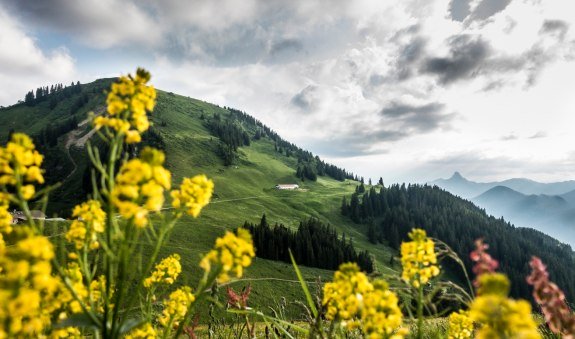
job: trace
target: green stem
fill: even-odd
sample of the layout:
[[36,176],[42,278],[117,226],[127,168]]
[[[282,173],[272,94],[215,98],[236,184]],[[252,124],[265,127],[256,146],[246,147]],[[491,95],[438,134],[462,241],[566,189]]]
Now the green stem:
[[420,282],[420,284],[418,288],[417,311],[417,338],[420,339],[422,338],[423,317],[423,287]]
[[[113,239],[113,233],[115,220],[115,211],[111,197],[111,193],[114,187],[114,180],[115,164],[117,155],[119,139],[117,139],[112,142],[108,161],[108,166],[106,175],[107,203],[106,240],[106,242],[112,251],[114,251],[114,247],[112,243]],[[106,279],[106,296],[104,306],[104,319],[102,326],[103,339],[111,338],[113,334],[113,328],[108,328],[108,324],[110,320],[114,322],[110,317],[111,306],[110,303],[113,283],[115,282],[114,275],[114,269],[112,260],[109,255],[105,255],[104,259],[104,267]],[[115,307],[120,307],[120,305],[115,305]]]

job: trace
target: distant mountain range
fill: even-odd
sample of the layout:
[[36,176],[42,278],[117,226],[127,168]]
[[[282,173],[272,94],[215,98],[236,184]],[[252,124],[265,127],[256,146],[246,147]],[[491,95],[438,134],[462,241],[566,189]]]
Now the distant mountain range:
[[522,178],[516,178],[498,182],[490,182],[482,183],[470,181],[462,176],[459,172],[455,172],[451,178],[436,180],[430,183],[471,201],[486,210],[486,212],[496,217],[503,217],[516,226],[534,228],[570,245],[575,248],[575,181],[567,181],[552,183],[542,183]]

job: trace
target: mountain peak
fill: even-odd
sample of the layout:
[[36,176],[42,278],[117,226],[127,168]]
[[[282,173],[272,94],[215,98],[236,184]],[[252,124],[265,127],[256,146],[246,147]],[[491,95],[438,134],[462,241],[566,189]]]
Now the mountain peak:
[[465,180],[465,178],[457,171],[456,170],[449,180]]

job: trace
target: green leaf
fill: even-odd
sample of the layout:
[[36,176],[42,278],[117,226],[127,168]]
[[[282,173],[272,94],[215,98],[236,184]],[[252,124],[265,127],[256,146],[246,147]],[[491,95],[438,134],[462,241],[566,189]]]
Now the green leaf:
[[314,318],[318,318],[318,311],[313,300],[312,296],[304,279],[296,263],[292,253],[291,250],[288,250],[290,255],[291,261],[299,281],[306,297],[307,302],[313,314]]
[[57,328],[73,327],[99,329],[99,324],[94,321],[90,316],[84,313],[78,313],[72,315],[65,319],[57,323],[54,327]]
[[131,318],[123,322],[118,331],[120,336],[122,336],[125,334],[130,332],[130,331],[143,325],[147,322],[145,319],[137,319]]

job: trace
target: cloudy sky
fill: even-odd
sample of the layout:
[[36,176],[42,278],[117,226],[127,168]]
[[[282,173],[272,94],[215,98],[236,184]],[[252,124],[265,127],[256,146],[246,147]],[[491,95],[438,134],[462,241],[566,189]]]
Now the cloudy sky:
[[59,82],[86,81],[128,73],[140,65],[152,71],[155,87],[215,103],[242,109],[269,125],[284,137],[334,163],[367,177],[383,177],[386,182],[419,182],[450,176],[453,170],[478,181],[523,177],[544,181],[575,179],[575,16],[575,2],[546,0],[356,0],[281,1],[277,0],[83,0],[0,0],[0,105],[12,105],[30,89]]

